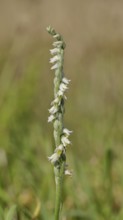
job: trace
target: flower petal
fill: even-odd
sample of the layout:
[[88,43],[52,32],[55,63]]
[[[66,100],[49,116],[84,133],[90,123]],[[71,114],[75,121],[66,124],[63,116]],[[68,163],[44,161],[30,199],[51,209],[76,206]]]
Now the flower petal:
[[56,55],[50,59],[50,63],[53,63],[61,59],[60,58],[58,55]]
[[68,136],[74,131],[71,131],[66,128],[64,128],[63,131],[63,133],[67,135]]
[[68,170],[65,170],[65,175],[72,176],[72,171]]
[[68,85],[71,80],[68,80],[68,79],[64,77],[62,80],[62,82]]
[[56,64],[51,67],[51,70],[57,69],[59,66],[57,62]]
[[54,55],[59,53],[60,51],[60,49],[58,48],[54,48],[50,50],[51,55]]
[[61,83],[60,86],[60,90],[64,92],[65,91],[68,89],[67,85],[66,85],[63,83]]
[[61,137],[61,141],[64,146],[69,145],[67,144],[71,144],[70,140],[65,136],[64,135]]
[[57,94],[59,95],[57,96],[63,96],[63,94],[64,92],[60,90],[59,90]]
[[61,41],[57,41],[53,43],[54,48],[55,47],[60,46],[64,43]]
[[52,163],[54,163],[58,161],[59,159],[59,155],[56,153],[52,154],[49,158],[48,156],[48,160]]
[[51,105],[58,104],[56,105],[60,105],[61,98],[58,96],[51,102]]
[[57,38],[61,36],[59,34],[55,34],[53,37],[53,38]]
[[51,114],[55,114],[58,110],[57,106],[52,106],[49,110],[50,115]]
[[50,115],[48,118],[48,122],[52,122],[55,118],[55,116],[54,115]]

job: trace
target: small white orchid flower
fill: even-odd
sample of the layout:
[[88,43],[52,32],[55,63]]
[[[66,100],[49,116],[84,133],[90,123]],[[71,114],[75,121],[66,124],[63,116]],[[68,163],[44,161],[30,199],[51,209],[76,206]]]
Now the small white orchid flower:
[[62,82],[68,85],[71,80],[68,80],[68,79],[64,77],[62,80]]
[[64,153],[64,148],[63,144],[61,144],[55,149],[55,153],[56,151],[59,156],[60,156],[63,151]]
[[56,105],[60,105],[61,98],[57,96],[51,103],[51,105],[58,104]]
[[55,47],[59,46],[58,47],[62,45],[64,43],[61,41],[57,41],[53,43],[53,46]]
[[71,131],[66,128],[64,128],[63,131],[63,133],[67,135],[68,136],[74,131]]
[[51,70],[57,69],[59,66],[57,62],[56,64],[51,67]]
[[72,176],[72,171],[68,170],[65,170],[65,175]]
[[55,149],[61,150],[61,152],[64,148],[63,144],[61,144]]
[[71,144],[70,140],[65,136],[64,135],[61,137],[61,141],[64,146],[69,145],[67,144]]
[[57,38],[61,36],[58,34],[57,34],[53,36],[53,38]]
[[59,90],[57,94],[59,96],[63,96],[64,92],[60,90]]
[[48,122],[52,122],[55,118],[55,116],[54,115],[50,115],[48,118]]
[[54,164],[56,162],[59,160],[59,155],[56,153],[53,154],[49,157],[48,158],[49,161]]
[[51,55],[59,54],[60,53],[60,49],[58,48],[54,48],[50,50]]
[[51,114],[55,114],[58,110],[57,106],[53,105],[55,106],[52,106],[49,110],[50,115]]
[[60,60],[60,57],[57,55],[56,55],[50,59],[50,63],[52,63],[56,62]]
[[63,92],[67,90],[68,88],[66,84],[62,83],[60,85],[60,90]]

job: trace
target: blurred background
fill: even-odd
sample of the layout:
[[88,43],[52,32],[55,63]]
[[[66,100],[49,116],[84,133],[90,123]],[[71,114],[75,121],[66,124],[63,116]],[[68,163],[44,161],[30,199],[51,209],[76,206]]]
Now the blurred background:
[[114,0],[110,1],[88,0],[84,1],[80,0],[55,0],[51,1],[45,0],[0,0],[0,117],[0,210],[1,220],[4,218],[5,213],[9,211],[15,203],[18,207],[15,220],[22,220],[33,219],[46,220],[53,220],[55,187],[53,168],[46,158],[53,153],[54,145],[54,141],[52,136],[53,130],[52,125],[47,123],[48,113],[48,109],[53,98],[53,81],[54,75],[50,68],[49,60],[50,56],[49,51],[52,47],[52,39],[46,31],[46,27],[50,25],[54,27],[58,32],[62,34],[67,46],[65,52],[65,64],[64,66],[66,77],[72,80],[71,81],[67,95],[65,119],[65,127],[74,131],[71,137],[72,145],[67,152],[67,159],[69,166],[73,171],[73,177],[65,180],[63,197],[64,203],[62,211],[61,220],[123,220],[123,174],[122,170],[123,164],[123,63],[123,2]]

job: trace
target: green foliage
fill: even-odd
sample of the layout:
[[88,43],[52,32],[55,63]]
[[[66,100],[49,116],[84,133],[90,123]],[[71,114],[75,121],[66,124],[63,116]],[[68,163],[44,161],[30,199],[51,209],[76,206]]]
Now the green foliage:
[[[65,182],[63,195],[64,199],[64,204],[62,212],[62,219],[73,220],[81,219],[86,220],[123,220],[123,197],[123,179],[122,168],[123,164],[122,160],[123,156],[122,146],[123,140],[123,123],[122,112],[123,104],[122,99],[123,95],[122,82],[122,73],[123,69],[122,65],[122,51],[113,46],[101,48],[91,48],[84,56],[81,63],[71,71],[71,83],[69,99],[66,103],[65,121],[69,128],[73,129],[72,141],[73,145],[68,154],[69,163],[74,172],[72,177]],[[53,140],[50,139],[52,130],[47,124],[47,120],[48,114],[47,110],[52,96],[49,84],[51,85],[53,77],[49,73],[49,67],[47,67],[47,54],[48,48],[41,46],[41,52],[37,52],[40,48],[33,45],[31,53],[19,59],[12,53],[12,44],[0,51],[0,60],[0,219],[11,220],[13,215],[16,220],[49,220],[53,220],[54,206],[54,190],[55,186],[52,167],[46,158],[54,151],[50,148],[54,145]],[[77,72],[76,77],[73,73]]]
[[15,217],[16,209],[16,205],[13,205],[8,211],[5,216],[5,220],[13,220]]

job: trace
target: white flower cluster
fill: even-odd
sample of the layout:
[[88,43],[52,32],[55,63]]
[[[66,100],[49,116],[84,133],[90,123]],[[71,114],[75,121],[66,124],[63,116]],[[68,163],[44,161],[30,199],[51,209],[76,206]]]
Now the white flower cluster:
[[[61,144],[57,147],[56,148],[53,154],[49,157],[48,156],[48,160],[53,164],[56,164],[59,160],[62,153],[64,153],[65,155],[67,145],[71,144],[70,140],[68,139],[70,134],[73,132],[71,131],[70,131],[66,128],[64,128],[63,131],[63,133],[61,137]],[[70,170],[66,169],[65,170],[65,175],[69,175],[71,176],[72,174]]]
[[[48,122],[50,122],[54,121],[56,117],[55,116],[59,109],[59,107],[61,103],[62,98],[65,98],[66,100],[65,92],[68,88],[68,83],[69,85],[70,80],[66,79],[68,78],[63,77],[60,83],[58,91],[55,98],[53,102],[51,102],[51,108],[49,110],[50,116],[48,118]],[[52,53],[50,54],[54,56],[50,59],[50,63],[54,64],[53,65],[51,68],[52,70],[54,69],[58,70],[62,62],[61,49],[62,48],[60,48],[63,42],[61,41],[57,41],[53,43],[53,46],[57,46],[49,51]],[[54,34],[54,37],[58,37],[57,33],[55,36]]]
[[[58,120],[58,115],[60,111],[63,99],[66,99],[65,93],[68,88],[68,83],[69,85],[70,80],[69,80],[63,76],[63,73],[62,76],[60,80],[56,77],[57,85],[57,91],[56,91],[54,100],[51,103],[51,107],[49,110],[50,115],[48,118],[48,122],[53,122],[56,120]],[[56,74],[56,73],[63,72],[63,46],[63,42],[60,35],[58,34],[53,35],[53,36],[56,40],[53,44],[54,48],[50,50],[51,55],[54,56],[50,59],[50,63],[54,65],[51,68],[51,70],[55,70],[55,76]],[[62,131],[62,133],[60,137],[61,142],[59,146],[57,146],[53,154],[49,157],[48,158],[51,163],[55,165],[60,162],[61,155],[65,155],[67,145],[71,144],[69,137],[72,132],[73,131],[69,131],[67,128],[63,128]],[[65,169],[65,174],[67,175],[71,175],[71,173],[69,170]]]
[[68,85],[70,80],[69,80],[64,77],[61,82],[59,86],[59,89],[54,100],[51,102],[51,108],[49,110],[50,116],[48,118],[48,122],[50,122],[54,121],[56,117],[55,116],[58,111],[59,111],[59,107],[61,103],[62,98],[64,97],[66,100],[65,92],[68,88],[67,84]]

